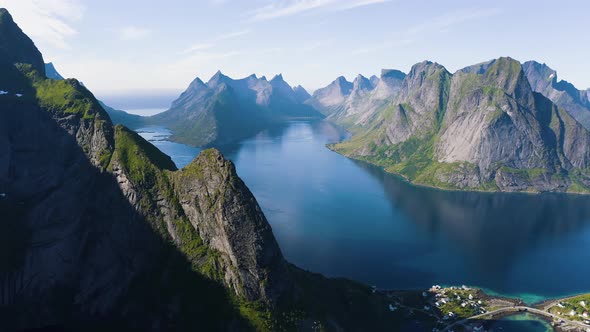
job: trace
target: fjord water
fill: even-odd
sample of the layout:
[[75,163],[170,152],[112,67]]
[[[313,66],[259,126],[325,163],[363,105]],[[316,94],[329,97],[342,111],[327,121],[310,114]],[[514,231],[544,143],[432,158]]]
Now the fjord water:
[[[340,141],[348,137],[346,132],[325,121],[312,122],[294,121],[285,126],[264,132],[235,146],[221,148],[222,152],[236,164],[237,171],[256,197],[272,226],[283,253],[289,261],[303,268],[329,276],[350,278],[385,289],[409,289],[429,287],[434,284],[478,286],[501,294],[523,298],[528,302],[590,291],[590,197],[577,195],[452,192],[414,186],[376,167],[341,156],[325,148],[326,144]],[[199,149],[161,140],[171,133],[158,126],[139,130],[182,168],[199,153]]]
[[529,313],[521,313],[512,315],[493,321],[489,322],[489,326],[488,331],[493,332],[499,331],[504,332],[550,332],[555,331],[549,322],[539,317]]

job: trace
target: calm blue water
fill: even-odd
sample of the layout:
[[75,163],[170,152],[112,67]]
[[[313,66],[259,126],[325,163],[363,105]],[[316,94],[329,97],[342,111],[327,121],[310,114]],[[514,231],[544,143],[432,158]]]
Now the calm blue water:
[[[266,214],[286,258],[301,267],[330,276],[347,277],[386,289],[424,288],[434,284],[479,286],[504,295],[524,297],[531,302],[549,297],[557,297],[590,291],[590,197],[552,194],[543,195],[448,192],[412,186],[376,167],[348,159],[325,148],[325,144],[347,139],[346,133],[328,122],[293,122],[286,126],[268,131],[234,146],[221,148],[222,152],[235,163],[239,174],[253,192]],[[198,149],[160,140],[153,143],[172,157],[180,168],[185,165],[198,153]],[[142,136],[170,134],[160,128],[151,128],[156,132]]]
[[551,325],[546,321],[534,315],[527,313],[523,314],[517,314],[505,317],[499,320],[489,323],[488,331],[493,332],[551,332],[555,331]]

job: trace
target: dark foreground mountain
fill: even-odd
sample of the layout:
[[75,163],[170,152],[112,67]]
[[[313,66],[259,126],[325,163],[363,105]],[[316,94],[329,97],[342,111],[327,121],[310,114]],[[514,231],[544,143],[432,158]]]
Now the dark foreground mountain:
[[388,171],[399,174],[415,183],[449,189],[499,191],[552,191],[585,193],[590,191],[590,133],[563,108],[559,107],[540,93],[534,91],[521,64],[509,57],[495,60],[462,69],[453,75],[439,64],[428,62],[417,63],[403,80],[399,89],[385,107],[373,108],[367,116],[346,117],[338,122],[353,123],[356,135],[349,141],[331,146],[335,150],[353,158],[367,161],[385,167]]
[[173,131],[172,140],[196,146],[209,146],[228,143],[232,143],[257,133],[261,130],[293,118],[319,118],[324,117],[312,107],[302,102],[309,95],[302,87],[292,88],[284,80],[281,74],[269,81],[264,77],[259,78],[254,75],[241,79],[234,80],[218,72],[206,83],[197,77],[172,105],[170,110],[154,116],[149,119],[150,123],[166,126]]
[[[388,298],[364,286],[345,280],[332,280],[300,270],[285,261],[265,217],[252,194],[237,175],[233,164],[215,150],[206,150],[184,169],[178,171],[170,158],[135,133],[120,125],[115,126],[94,96],[75,79],[56,80],[45,77],[42,57],[30,40],[18,28],[6,10],[0,8],[0,39],[2,47],[0,73],[0,90],[6,92],[0,95],[0,269],[0,331],[11,331],[50,327],[54,330],[85,331],[231,331],[258,330],[265,331],[298,330],[395,330],[415,319],[420,320],[420,314],[406,320],[401,312],[388,312]],[[12,37],[17,43],[6,43]]]

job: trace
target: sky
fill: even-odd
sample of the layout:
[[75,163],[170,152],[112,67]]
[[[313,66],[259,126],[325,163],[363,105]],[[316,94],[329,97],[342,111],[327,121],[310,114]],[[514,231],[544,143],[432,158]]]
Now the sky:
[[569,81],[581,89],[590,88],[590,1],[584,0],[497,0],[493,1],[463,0],[432,1],[418,0],[171,0],[164,1],[135,0],[0,0],[0,7],[8,8],[17,23],[34,41],[43,54],[46,62],[53,62],[62,76],[78,78],[97,95],[111,95],[158,91],[181,91],[197,76],[206,81],[218,70],[234,78],[245,77],[253,73],[270,77],[281,72],[290,85],[300,84],[311,91],[326,85],[342,74],[350,80],[360,73],[366,76],[379,75],[381,68],[397,69],[408,72],[413,64],[425,60],[437,61],[452,72],[469,65],[504,56],[510,56],[520,61],[533,60],[546,63],[558,72],[558,77]]

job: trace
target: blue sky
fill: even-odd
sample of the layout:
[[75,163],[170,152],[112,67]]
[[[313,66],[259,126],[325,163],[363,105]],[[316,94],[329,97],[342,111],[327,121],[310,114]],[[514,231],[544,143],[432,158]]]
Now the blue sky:
[[414,63],[427,59],[441,63],[451,71],[476,63],[501,56],[511,56],[522,61],[533,59],[546,63],[558,71],[560,78],[568,80],[581,89],[590,88],[590,2],[584,0],[538,1],[498,0],[494,1],[460,0],[435,1],[417,0],[203,0],[199,1],[179,0],[158,1],[120,0],[0,0],[0,6],[9,9],[22,29],[32,37],[43,53],[46,61],[52,61],[64,76],[78,78],[98,94],[127,93],[131,91],[183,90],[196,75],[206,80],[219,69],[231,77],[243,77],[253,73],[270,77],[280,72],[291,85],[300,84],[311,90],[324,86],[341,74],[352,80],[359,73],[366,75],[378,74],[381,68],[395,68],[407,72]]

